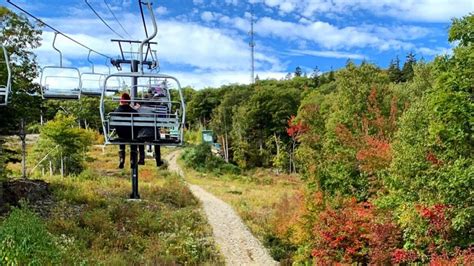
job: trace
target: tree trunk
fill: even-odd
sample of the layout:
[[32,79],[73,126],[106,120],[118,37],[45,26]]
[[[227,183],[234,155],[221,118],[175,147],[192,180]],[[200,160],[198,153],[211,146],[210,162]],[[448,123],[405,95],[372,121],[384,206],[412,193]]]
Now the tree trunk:
[[21,121],[19,136],[21,140],[22,144],[22,178],[26,179],[26,138],[25,123],[23,118]]
[[61,155],[61,161],[60,159],[61,165],[61,176],[64,177],[64,159],[62,155],[62,152]]

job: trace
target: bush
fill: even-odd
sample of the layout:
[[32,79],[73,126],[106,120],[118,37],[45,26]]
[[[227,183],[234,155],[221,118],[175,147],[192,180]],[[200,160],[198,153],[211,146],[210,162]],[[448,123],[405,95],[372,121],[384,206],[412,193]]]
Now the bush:
[[[88,130],[77,127],[76,117],[68,116],[58,113],[54,120],[50,121],[43,126],[40,131],[40,137],[38,141],[34,146],[33,159],[39,161],[47,155],[53,163],[54,169],[61,170],[61,157],[64,161],[65,169],[65,173],[80,173],[83,169],[87,151],[93,143],[94,139],[94,133],[92,130]],[[49,167],[49,160],[44,160],[42,164],[45,168]]]
[[0,241],[1,245],[0,252],[0,264],[5,265],[33,265],[56,264],[60,263],[63,252],[58,244],[58,240],[48,232],[44,224],[39,217],[29,210],[24,208],[20,209],[16,208],[11,213],[7,219],[3,223],[0,228]]
[[183,153],[182,158],[184,161],[186,166],[202,172],[212,172],[219,175],[222,174],[240,174],[240,168],[232,164],[227,163],[221,158],[213,155],[211,151],[211,145],[204,143],[188,149]]
[[339,208],[327,206],[325,210],[320,213],[313,230],[315,238],[315,244],[312,254],[317,263],[333,263],[337,262],[348,263],[356,263],[387,264],[391,262],[392,256],[400,242],[400,235],[398,227],[390,220],[390,216],[385,213],[380,213],[370,202],[365,202],[357,203],[355,199],[344,200]]

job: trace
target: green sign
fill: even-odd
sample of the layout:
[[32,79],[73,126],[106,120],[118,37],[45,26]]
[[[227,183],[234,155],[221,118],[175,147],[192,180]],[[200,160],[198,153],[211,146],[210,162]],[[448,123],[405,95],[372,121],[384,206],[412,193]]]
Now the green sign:
[[213,131],[211,130],[202,130],[202,142],[204,143],[208,143],[212,144],[214,142],[213,137]]

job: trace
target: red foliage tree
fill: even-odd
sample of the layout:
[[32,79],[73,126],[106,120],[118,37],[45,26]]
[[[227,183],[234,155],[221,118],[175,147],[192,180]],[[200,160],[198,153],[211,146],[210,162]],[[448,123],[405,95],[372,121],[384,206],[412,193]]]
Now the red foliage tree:
[[287,134],[295,140],[299,140],[297,139],[308,130],[308,127],[301,121],[296,122],[295,120],[295,116],[293,114],[288,121],[288,123]]
[[372,174],[379,170],[387,168],[390,164],[392,158],[391,143],[391,136],[396,129],[397,99],[393,98],[391,102],[390,115],[384,116],[380,108],[377,98],[377,89],[373,87],[367,100],[367,113],[363,114],[356,119],[359,123],[353,123],[362,125],[358,128],[356,125],[352,130],[341,124],[336,127],[336,134],[339,140],[343,145],[356,149],[356,157],[360,170],[369,174]]
[[367,202],[357,203],[355,199],[351,199],[344,202],[342,207],[336,209],[328,206],[325,210],[320,213],[313,230],[316,241],[311,255],[315,258],[316,263],[329,264],[340,262],[345,263],[372,263],[379,264],[390,263],[392,259],[392,255],[400,240],[399,228],[389,219],[389,215],[379,213],[373,205]]

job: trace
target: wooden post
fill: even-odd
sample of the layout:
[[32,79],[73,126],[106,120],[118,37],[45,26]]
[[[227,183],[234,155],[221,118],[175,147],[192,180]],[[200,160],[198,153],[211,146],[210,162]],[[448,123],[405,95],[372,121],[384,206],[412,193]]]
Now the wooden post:
[[64,161],[63,156],[61,151],[61,176],[64,177]]
[[26,137],[25,124],[24,119],[21,119],[20,129],[19,136],[21,140],[22,144],[22,178],[25,179],[26,179]]

